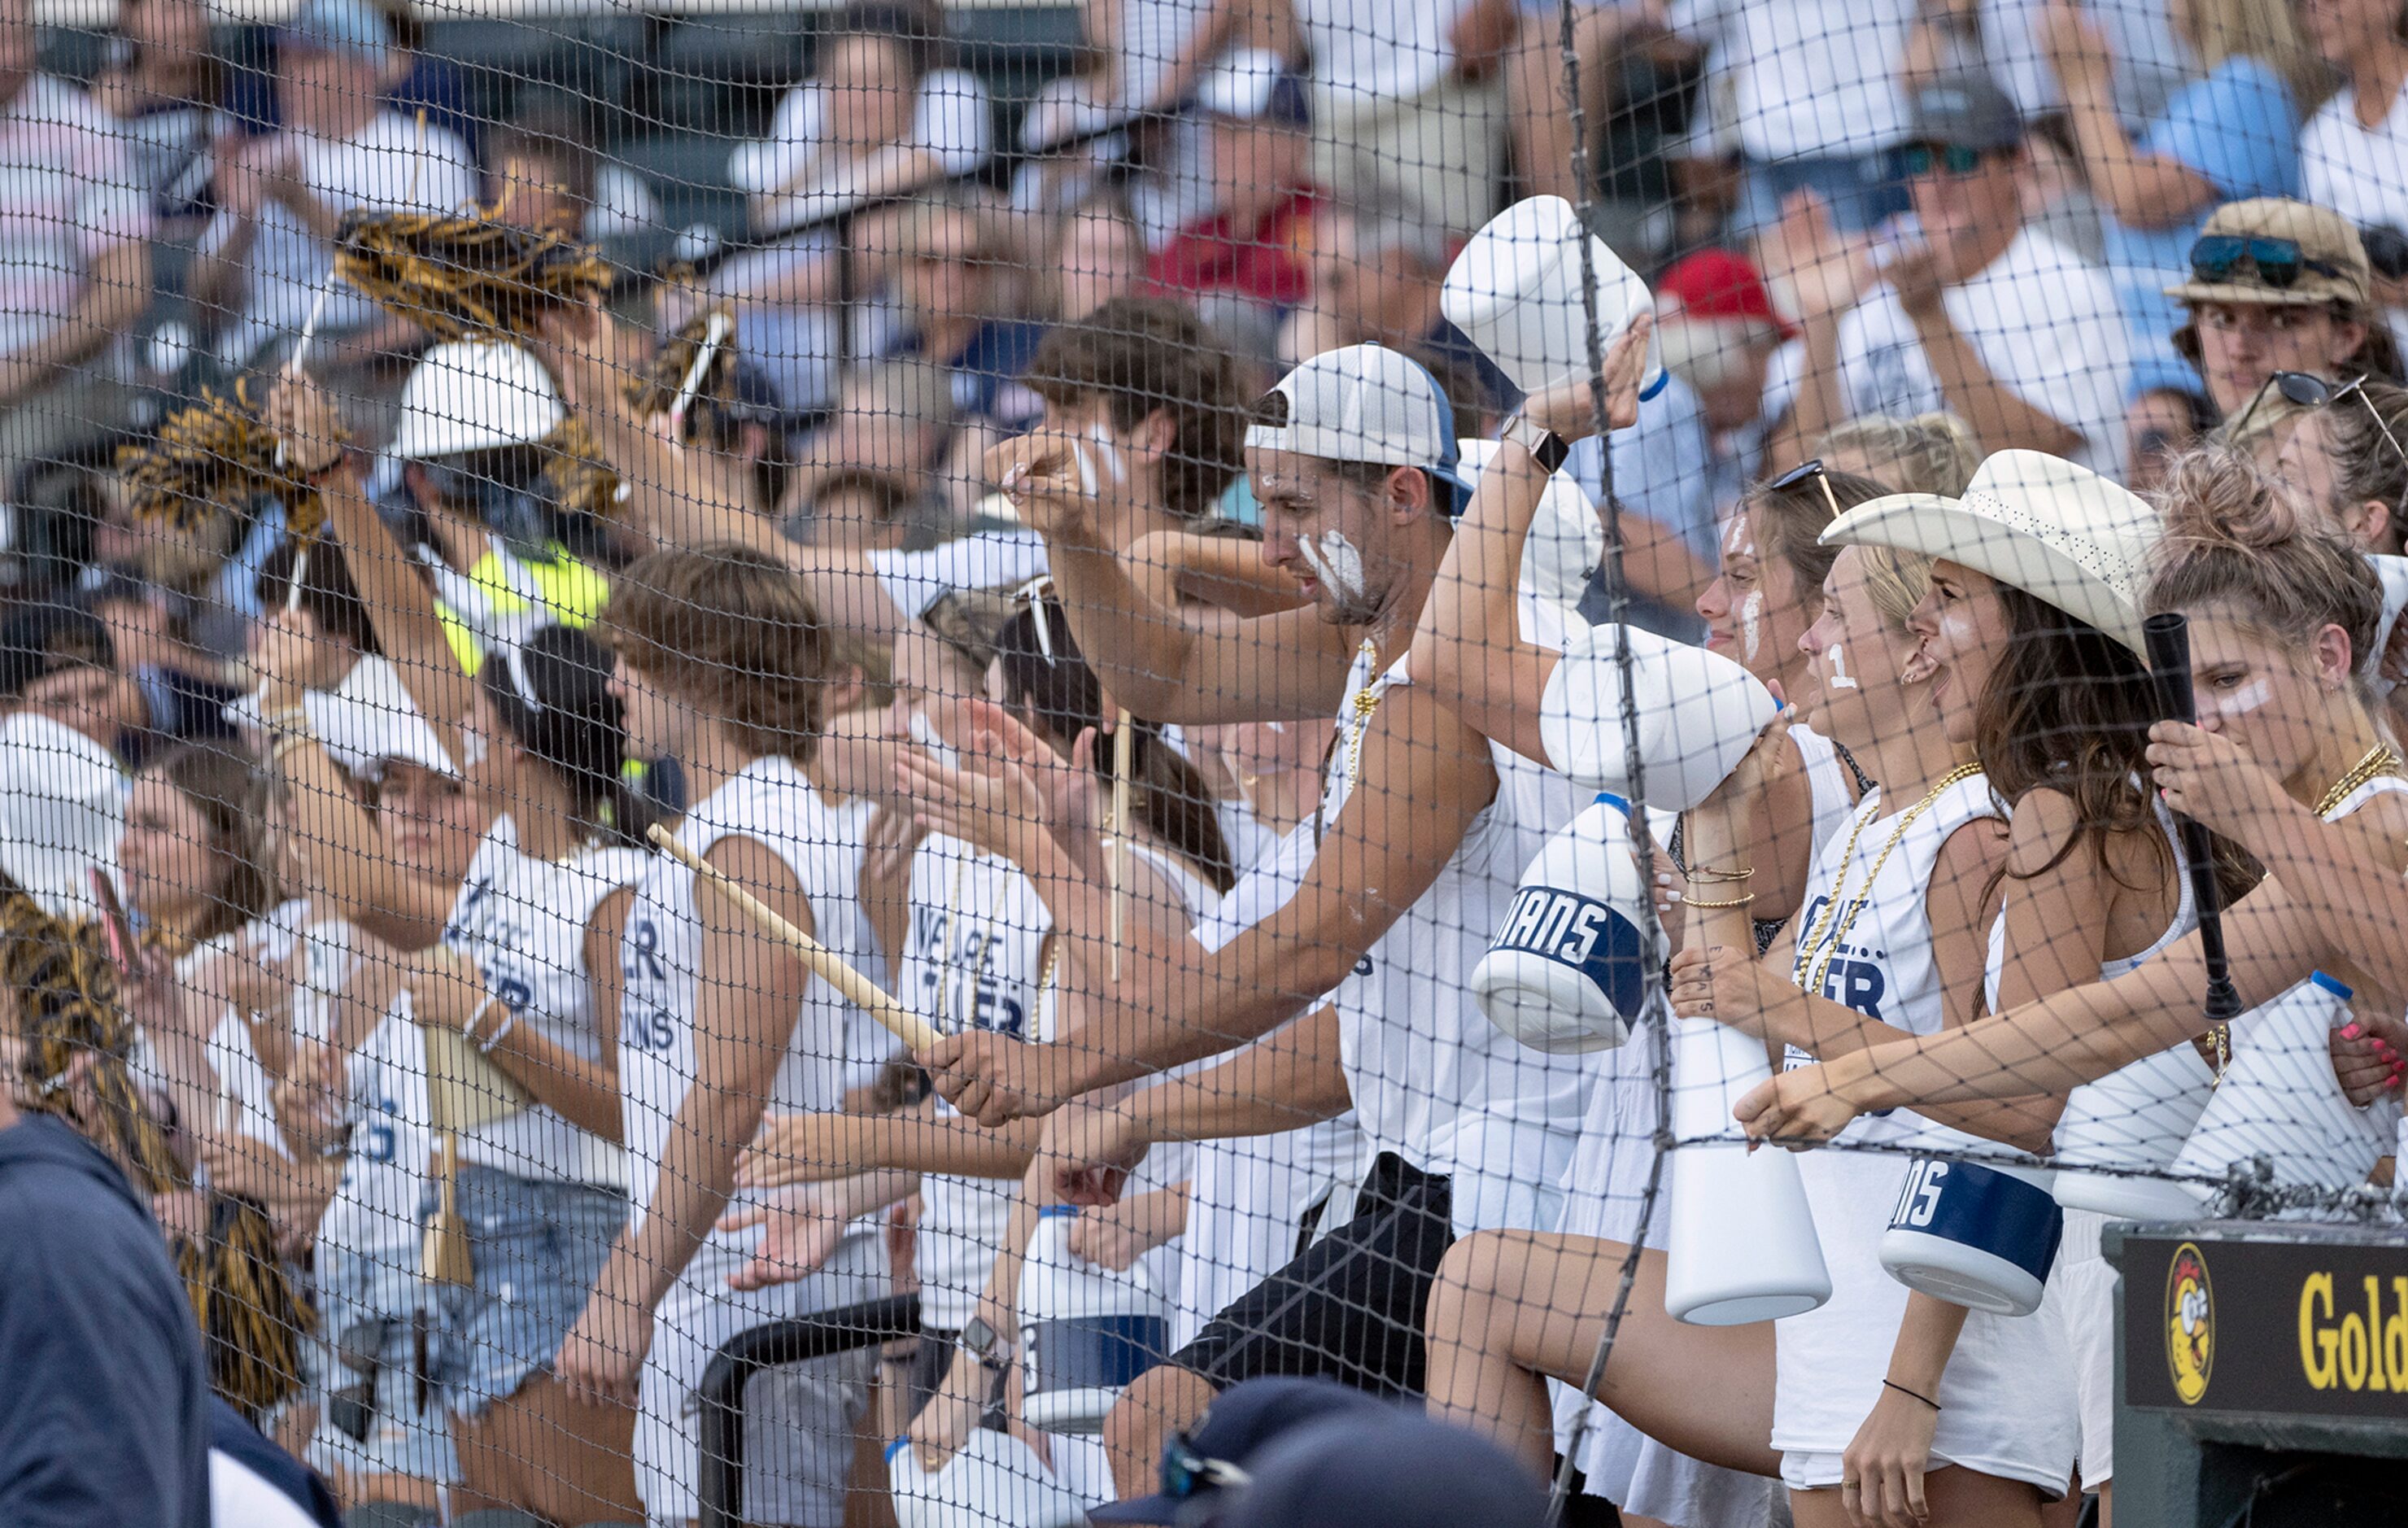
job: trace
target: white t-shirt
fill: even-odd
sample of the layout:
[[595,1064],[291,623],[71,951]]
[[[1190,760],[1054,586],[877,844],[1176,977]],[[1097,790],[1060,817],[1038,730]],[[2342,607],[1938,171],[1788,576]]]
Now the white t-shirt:
[[2300,145],[2302,199],[2332,209],[2358,229],[2387,225],[2408,232],[2408,85],[2404,85],[2380,122],[2371,130],[2359,125],[2354,91],[2345,89],[2317,111],[2302,131]]
[[12,353],[59,327],[81,297],[84,274],[91,263],[122,243],[149,238],[153,222],[149,196],[129,153],[126,129],[82,91],[52,75],[32,74],[11,101],[0,106],[0,353]]
[[[1033,1043],[1050,1043],[1054,1006],[1043,999],[1043,944],[1052,920],[1033,885],[1009,861],[979,852],[960,840],[936,834],[924,842],[913,857],[910,878],[910,926],[898,974],[897,997],[946,1035],[984,1029]],[[915,1253],[925,1328],[957,1332],[973,1312],[1005,1233],[1016,1186],[1012,1180],[930,1174],[921,1179],[924,1206]],[[954,1111],[939,1100],[939,1114],[950,1117]]]
[[1297,0],[1296,17],[1309,42],[1314,68],[1315,112],[1349,113],[1419,96],[1445,80],[1456,64],[1450,33],[1472,0]]
[[1914,7],[1911,0],[1673,0],[1668,18],[1673,31],[1711,47],[1710,74],[1729,77],[1735,88],[1735,128],[1747,157],[1761,161],[1864,156],[1896,146],[1908,133],[1906,106],[1894,81]]
[[[506,814],[496,818],[473,860],[443,934],[445,946],[477,964],[489,993],[523,1026],[583,1060],[600,1060],[602,1041],[592,977],[583,961],[587,923],[609,894],[640,879],[647,857],[633,849],[589,849],[560,862],[538,859],[519,849],[514,821]],[[623,1189],[625,1185],[624,1152],[618,1144],[580,1129],[547,1105],[531,1102],[527,1107],[464,1132],[459,1142],[461,1160],[521,1176]],[[479,1030],[491,1035],[501,1016],[492,1014]]]
[[[2082,433],[2085,441],[2068,458],[2109,477],[2118,474],[2123,454],[2124,394],[2131,363],[2127,328],[2106,274],[2045,235],[2027,226],[1989,267],[1943,294],[1945,312],[1994,377],[2030,406]],[[1886,282],[1871,290],[1840,324],[1839,362],[1844,399],[1851,414],[1916,415],[1948,407],[1912,322]]]
[[[302,181],[320,203],[340,215],[356,207],[445,213],[473,207],[480,192],[474,162],[465,142],[447,129],[430,126],[424,131],[423,153],[416,122],[390,109],[381,111],[352,137],[342,141],[300,137],[298,157]],[[300,332],[334,260],[333,242],[313,237],[280,200],[263,208],[258,234],[242,274],[240,316],[220,339],[220,356],[237,365],[272,335]],[[319,327],[329,334],[360,328],[374,321],[380,310],[368,298],[340,284],[327,301]],[[222,211],[204,233],[198,249],[203,255],[216,254],[236,234],[236,219]]]
[[[1431,886],[1381,937],[1332,995],[1340,1017],[1342,1060],[1359,1122],[1375,1151],[1391,1151],[1426,1172],[1453,1175],[1453,1215],[1457,1229],[1545,1229],[1554,1223],[1560,1199],[1557,1186],[1578,1135],[1595,1068],[1588,1058],[1550,1056],[1523,1046],[1491,1024],[1471,997],[1469,981],[1510,902],[1523,867],[1592,798],[1560,776],[1492,743],[1498,789]],[[1352,792],[1359,736],[1357,695],[1385,695],[1411,683],[1402,660],[1376,676],[1365,653],[1351,670],[1318,820],[1334,825]]]
[[[695,1078],[695,1020],[699,1000],[703,930],[695,900],[695,872],[673,857],[652,859],[630,913],[620,954],[624,985],[619,1058],[629,1191],[638,1224],[652,1201],[674,1119]],[[745,837],[765,844],[792,869],[810,901],[819,939],[858,966],[861,951],[839,947],[855,924],[839,900],[858,864],[858,849],[845,841],[811,784],[788,757],[764,755],[687,814],[677,837],[692,852],[704,856],[724,838]],[[847,1071],[845,1005],[831,987],[813,977],[793,1021],[769,1093],[768,1108],[798,1114],[839,1109]],[[712,1247],[749,1246],[754,1232],[732,1236],[714,1231],[709,1239]]]
[[[777,108],[767,138],[740,144],[730,153],[730,183],[749,195],[769,195],[782,186],[810,192],[825,134],[827,92],[813,80],[788,92]],[[979,168],[991,151],[992,115],[984,85],[976,75],[962,69],[940,69],[928,74],[921,83],[909,146],[934,155],[947,177],[966,175]]]

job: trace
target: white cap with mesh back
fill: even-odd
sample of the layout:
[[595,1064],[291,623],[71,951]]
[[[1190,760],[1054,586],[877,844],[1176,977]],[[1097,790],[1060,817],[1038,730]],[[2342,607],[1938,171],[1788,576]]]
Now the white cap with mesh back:
[[334,692],[308,692],[302,703],[312,732],[330,757],[347,771],[366,780],[380,777],[387,761],[405,762],[443,775],[459,772],[435,731],[418,711],[394,667],[386,659],[372,656],[361,658]]
[[1461,513],[1472,492],[1459,471],[1459,449],[1452,407],[1429,372],[1407,355],[1376,344],[1361,344],[1326,352],[1297,367],[1271,390],[1246,435],[1247,449],[1289,452],[1325,461],[1419,468],[1431,475],[1448,516]]
[[523,346],[501,342],[462,340],[433,347],[411,372],[401,397],[400,417],[388,454],[401,461],[424,460],[465,453],[536,443],[549,437],[566,417],[555,385],[538,359]]
[[0,723],[0,869],[53,916],[83,915],[93,911],[88,873],[93,868],[113,874],[124,819],[124,792],[122,775],[108,748],[74,728],[44,716],[22,713]]

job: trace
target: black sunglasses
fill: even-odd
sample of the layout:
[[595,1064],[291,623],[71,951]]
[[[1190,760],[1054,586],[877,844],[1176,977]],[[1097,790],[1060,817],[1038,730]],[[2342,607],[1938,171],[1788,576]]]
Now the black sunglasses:
[[2195,241],[2189,255],[2194,277],[2202,282],[2224,283],[2244,264],[2250,267],[2262,285],[2276,290],[2287,290],[2296,284],[2302,271],[2336,279],[2343,274],[2339,267],[2328,261],[2305,256],[2298,240],[2288,238],[2231,236],[2205,236]]
[[1842,512],[1830,483],[1828,469],[1820,457],[1807,461],[1771,480],[1766,486],[1768,491],[1787,491],[1812,479],[1818,483],[1834,520],[1838,519]]
[[1251,1476],[1236,1464],[1198,1453],[1187,1433],[1178,1432],[1168,1438],[1158,1478],[1163,1495],[1182,1502],[1208,1490],[1240,1487],[1251,1484]]
[[1956,179],[1970,176],[1979,169],[1985,157],[1983,151],[1961,145],[1940,145],[1919,144],[1907,147],[1902,151],[1901,166],[1907,178],[1917,178],[1931,174],[1936,166]]
[[[2353,397],[2361,405],[2395,454],[2408,466],[2408,452],[2364,387],[2365,378],[2361,376],[2337,387],[2321,378],[2309,373],[2286,371],[2273,373],[2268,383],[2297,407],[2329,407],[2345,397]],[[2403,493],[2401,502],[2393,507],[2395,516],[2408,515],[2408,493]]]

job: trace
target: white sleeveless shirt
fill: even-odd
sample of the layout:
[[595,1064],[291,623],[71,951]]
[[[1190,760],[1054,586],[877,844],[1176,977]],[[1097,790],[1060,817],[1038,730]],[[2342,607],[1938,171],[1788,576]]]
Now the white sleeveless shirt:
[[[674,1119],[695,1080],[694,1022],[699,999],[703,932],[695,905],[694,872],[671,856],[651,860],[629,915],[621,953],[624,991],[619,1055],[628,1183],[637,1225],[652,1203]],[[771,850],[793,871],[810,906],[819,938],[833,948],[855,925],[842,895],[853,887],[858,857],[833,825],[816,790],[795,764],[781,756],[764,756],[688,813],[677,834],[680,843],[704,856],[724,837],[749,837]],[[769,1092],[768,1108],[791,1112],[830,1111],[840,1107],[846,1069],[844,1004],[834,989],[814,976],[808,985]],[[729,1241],[725,1232],[712,1232],[712,1245]],[[838,950],[857,962],[859,950]]]
[[[1491,1024],[1470,996],[1470,980],[1512,900],[1524,866],[1594,798],[1562,777],[1492,742],[1498,789],[1431,886],[1382,936],[1332,994],[1340,1022],[1342,1060],[1359,1122],[1374,1151],[1389,1151],[1426,1172],[1453,1176],[1453,1219],[1459,1233],[1480,1229],[1544,1229],[1559,1212],[1558,1185],[1579,1133],[1596,1067],[1590,1058],[1552,1056],[1526,1047]],[[1351,670],[1316,824],[1325,835],[1357,786],[1356,772],[1369,719],[1356,697],[1377,698],[1411,683],[1403,659],[1377,674],[1367,650]]]
[[[1051,1005],[1040,1006],[1044,942],[1052,920],[1032,883],[1011,863],[954,838],[934,834],[916,850],[910,872],[910,922],[898,974],[898,997],[945,1035],[983,1029],[1034,1043],[1051,1042]],[[972,1314],[1006,1231],[1015,1181],[931,1174],[922,1176],[923,1213],[915,1250],[924,1327],[932,1332],[957,1332]],[[940,1098],[936,1106],[941,1117],[955,1114]]]
[[[420,1252],[420,1204],[429,1177],[433,1138],[423,1045],[407,990],[397,995],[368,1036],[348,1060],[346,1070],[353,1124],[340,1180],[321,1219],[318,1243],[394,1269],[416,1270]],[[305,929],[302,980],[294,995],[292,1020],[296,1036],[324,1042],[335,1028],[336,1000],[359,966],[349,922],[329,920]]]
[[[582,1060],[600,1060],[603,1043],[591,973],[584,966],[586,927],[602,902],[618,888],[637,883],[645,872],[645,856],[633,848],[588,848],[558,862],[536,858],[520,849],[514,821],[506,813],[495,819],[472,862],[442,936],[444,946],[477,965],[489,994],[516,1016],[516,1022]],[[531,1102],[526,1107],[462,1133],[458,1146],[462,1160],[520,1176],[624,1189],[627,1182],[624,1153],[620,1145],[575,1126],[548,1105]],[[498,1017],[488,1017],[482,1032],[490,1033]]]
[[[1830,1148],[1803,1154],[1799,1163],[1834,1290],[1832,1300],[1815,1311],[1776,1322],[1776,1391],[1772,1446],[1807,1470],[1831,1470],[1876,1404],[1909,1293],[1882,1268],[1877,1251],[1910,1160],[1903,1153],[1843,1149],[1849,1146],[1901,1146],[1930,1128],[1917,1115],[1899,1110],[1856,1120]],[[1939,856],[1951,836],[1968,824],[2002,815],[1985,776],[1975,774],[1947,786],[1901,830],[1898,819],[1913,802],[1889,804],[1880,789],[1868,792],[1843,834],[1818,854],[1798,926],[1801,969],[1825,996],[1911,1035],[1941,1031],[1949,982],[1970,983],[1974,973],[1939,971],[1926,901]],[[2043,1350],[2014,1374],[1983,1361],[1985,1343],[1961,1344],[1942,1380],[1934,1456],[1987,1474],[2062,1491],[2076,1448],[2071,1369],[2056,1323],[2025,1320],[2023,1333]],[[1793,1046],[1790,1066],[1811,1060]]]

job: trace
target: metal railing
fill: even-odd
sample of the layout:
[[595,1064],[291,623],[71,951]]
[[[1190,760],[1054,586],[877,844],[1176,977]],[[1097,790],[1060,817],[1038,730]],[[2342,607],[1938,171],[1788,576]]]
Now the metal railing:
[[744,1391],[751,1378],[763,1369],[823,1359],[920,1333],[919,1298],[906,1295],[835,1308],[809,1317],[768,1323],[738,1333],[715,1353],[703,1377],[698,1418],[700,1469],[697,1489],[700,1528],[740,1528],[743,1522]]

